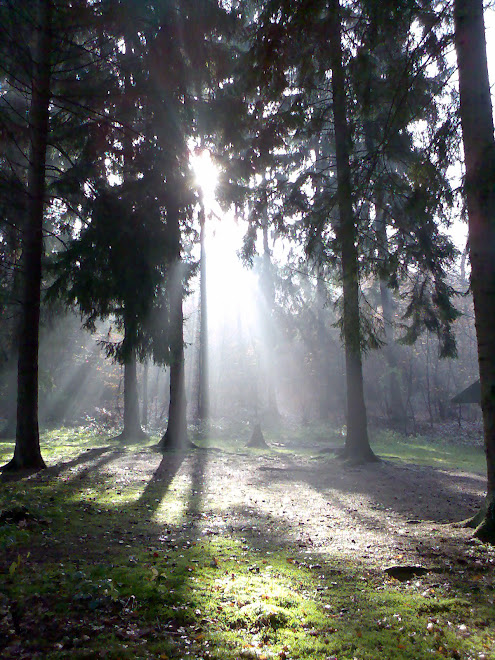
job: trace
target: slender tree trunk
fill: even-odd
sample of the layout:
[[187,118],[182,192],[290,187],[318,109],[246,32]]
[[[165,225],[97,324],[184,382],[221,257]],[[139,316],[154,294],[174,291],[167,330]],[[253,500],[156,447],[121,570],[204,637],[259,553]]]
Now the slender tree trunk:
[[429,335],[429,331],[426,334],[426,400],[430,422],[430,427],[433,428],[434,419],[433,416],[431,397],[431,389],[430,366],[430,354]]
[[[316,353],[317,357],[318,395],[318,417],[320,421],[328,421],[330,414],[331,368],[329,353],[329,339],[326,327],[327,317],[325,310],[327,295],[325,280],[325,267],[323,249],[320,240],[315,249],[316,261],[316,306],[317,340]],[[326,139],[323,143],[319,137],[314,146],[315,154],[318,154],[316,161],[319,172],[324,176],[326,167],[317,164],[319,160],[326,164],[330,158],[334,158],[333,146]],[[317,180],[315,184],[318,193],[322,194],[322,182]]]
[[332,0],[330,4],[331,14],[330,31],[333,105],[336,153],[339,218],[337,234],[340,243],[343,286],[343,334],[344,338],[347,387],[347,432],[344,456],[354,461],[365,461],[376,460],[369,443],[367,428],[367,417],[364,397],[361,346],[359,299],[359,272],[357,246],[357,229],[353,210],[350,165],[350,140],[346,109],[345,82],[341,38],[340,9],[339,0]]
[[330,404],[330,369],[328,347],[328,338],[327,334],[324,309],[326,294],[324,279],[324,269],[320,262],[317,267],[316,299],[317,307],[316,313],[317,325],[317,347],[318,363],[318,416],[320,421],[327,421],[329,418]]
[[268,224],[265,218],[263,225],[263,239],[262,282],[261,282],[265,305],[264,314],[264,321],[265,325],[264,332],[266,356],[265,364],[266,376],[266,393],[267,395],[266,408],[268,415],[271,419],[277,419],[280,415],[277,403],[273,373],[275,347],[275,343],[273,323],[273,313],[275,301],[275,293],[272,269],[271,254],[268,239]]
[[148,418],[149,400],[148,391],[149,369],[149,362],[147,358],[144,364],[143,368],[142,383],[142,395],[143,399],[142,404],[142,425],[146,428],[148,424]]
[[[380,276],[379,283],[384,326],[385,342],[384,352],[388,368],[388,396],[390,416],[392,420],[405,423],[406,417],[400,380],[398,373],[398,363],[393,328],[393,301],[392,294],[384,278]],[[378,196],[375,206],[376,218],[374,224],[376,238],[378,245],[378,256],[382,261],[386,258],[388,242],[385,222],[382,209],[383,201]]]
[[483,520],[475,533],[480,539],[493,542],[495,538],[495,340],[493,302],[495,298],[495,191],[494,187],[495,169],[495,149],[493,121],[486,53],[486,45],[482,0],[455,0],[455,37],[459,74],[460,108],[466,173],[465,186],[468,212],[471,273],[481,386],[481,405],[483,417],[485,446],[487,462],[487,487],[486,510]]
[[[173,256],[168,284],[169,290],[170,324],[170,396],[168,422],[167,429],[161,440],[161,449],[178,449],[184,447],[187,441],[187,428],[185,382],[183,323],[183,297],[184,293],[183,280],[183,270],[181,259],[179,209],[175,202],[171,200],[167,208],[167,223],[169,227]],[[171,184],[171,194],[172,196],[175,187]]]
[[207,352],[207,339],[208,335],[207,318],[206,268],[205,233],[205,214],[204,205],[201,203],[200,218],[200,292],[199,315],[199,340],[198,363],[197,414],[197,422],[201,425],[206,422],[208,414],[208,375]]
[[397,355],[397,351],[392,324],[393,312],[393,303],[391,291],[384,280],[380,279],[380,296],[383,314],[386,346],[383,348],[389,371],[388,376],[388,392],[390,416],[394,421],[405,423],[406,421],[405,407],[403,401],[402,388],[399,376],[399,369]]
[[17,421],[14,456],[4,469],[42,468],[46,467],[40,452],[38,416],[38,365],[40,309],[43,245],[43,224],[45,188],[46,155],[49,129],[51,26],[52,0],[39,0],[37,33],[33,56],[33,73],[30,112],[29,113],[30,153],[28,171],[28,187],[27,216],[22,235],[22,302],[19,325],[18,360]]

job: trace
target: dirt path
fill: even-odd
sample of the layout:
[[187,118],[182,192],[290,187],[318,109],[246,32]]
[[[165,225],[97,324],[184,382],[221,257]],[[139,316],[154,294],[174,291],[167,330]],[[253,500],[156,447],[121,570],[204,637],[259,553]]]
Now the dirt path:
[[179,498],[181,510],[173,512],[174,520],[179,516],[184,534],[194,537],[226,533],[240,535],[253,548],[291,547],[297,552],[322,553],[351,558],[376,568],[395,563],[421,563],[430,567],[440,564],[447,568],[453,562],[462,562],[473,546],[469,531],[448,524],[468,517],[477,509],[483,497],[485,482],[481,476],[414,465],[404,466],[385,461],[360,467],[346,467],[332,458],[309,458],[279,453],[256,455],[200,450],[181,455],[162,455],[149,450],[133,453],[109,448],[109,455],[99,455],[99,466],[77,465],[59,475],[83,480],[88,487],[106,481],[118,489],[138,488],[139,501],[146,503],[151,517],[156,511],[165,522],[170,516],[171,499]]

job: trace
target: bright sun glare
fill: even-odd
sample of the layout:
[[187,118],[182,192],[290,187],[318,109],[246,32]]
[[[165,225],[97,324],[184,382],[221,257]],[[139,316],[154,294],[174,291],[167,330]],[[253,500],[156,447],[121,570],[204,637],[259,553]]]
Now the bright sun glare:
[[[216,189],[218,182],[218,171],[209,151],[205,149],[196,149],[191,152],[191,164],[197,184],[200,190],[205,208],[206,218],[206,250],[208,277],[208,303],[210,310],[217,305],[219,299],[223,299],[224,304],[233,296],[243,296],[253,284],[252,273],[244,268],[239,258],[238,253],[242,246],[244,231],[243,222],[237,218],[233,208],[224,213],[216,198]],[[228,308],[234,306],[234,300],[229,300]]]
[[233,209],[224,212],[216,199],[216,189],[218,182],[218,172],[209,152],[197,149],[191,153],[191,163],[197,184],[200,190],[205,208],[206,289],[207,293],[209,361],[210,367],[210,380],[215,381],[221,377],[222,364],[226,357],[223,353],[225,344],[235,343],[239,352],[243,353],[258,342],[259,325],[258,320],[258,279],[251,269],[244,267],[239,257],[246,227],[242,219],[237,217]]
[[196,149],[191,152],[190,162],[195,176],[196,181],[201,193],[203,202],[207,211],[211,210],[216,202],[215,193],[218,182],[218,172],[216,167],[212,160],[210,152],[205,149]]

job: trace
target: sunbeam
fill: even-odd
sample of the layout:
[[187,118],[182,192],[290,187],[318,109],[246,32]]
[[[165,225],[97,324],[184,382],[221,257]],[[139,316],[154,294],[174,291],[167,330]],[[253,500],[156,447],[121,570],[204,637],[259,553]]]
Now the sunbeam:
[[[262,303],[258,274],[243,264],[240,256],[247,223],[236,215],[233,209],[224,212],[216,200],[215,191],[218,175],[209,152],[196,150],[191,157],[191,162],[204,206],[204,246],[202,257],[206,262],[202,264],[201,277],[205,278],[205,298],[207,302],[208,329],[193,332],[195,338],[201,340],[201,331],[208,334],[208,388],[211,401],[211,413],[216,416],[227,417],[242,411],[242,418],[251,420],[258,416],[260,388],[259,381],[262,362],[262,329],[260,321],[260,307]],[[200,374],[200,369],[191,369]],[[201,311],[197,318],[201,319]]]

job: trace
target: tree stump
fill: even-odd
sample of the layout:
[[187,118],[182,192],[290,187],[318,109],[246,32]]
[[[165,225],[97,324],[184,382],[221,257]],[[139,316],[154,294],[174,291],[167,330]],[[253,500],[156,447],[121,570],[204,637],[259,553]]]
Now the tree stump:
[[252,448],[269,448],[265,440],[262,432],[260,423],[256,423],[254,427],[252,435],[250,440],[247,445],[247,447]]

